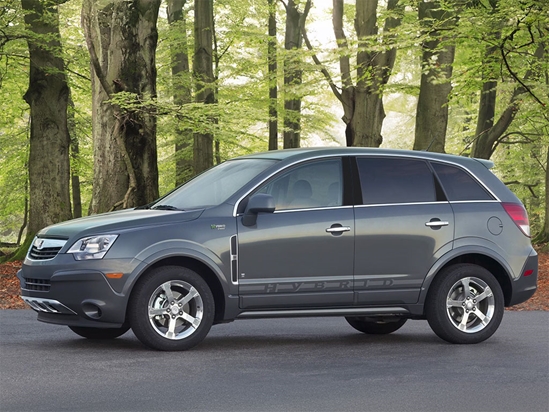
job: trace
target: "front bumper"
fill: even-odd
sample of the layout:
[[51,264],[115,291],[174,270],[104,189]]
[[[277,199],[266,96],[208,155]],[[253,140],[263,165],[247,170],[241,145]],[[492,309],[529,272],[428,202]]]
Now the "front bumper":
[[[21,297],[32,308],[38,312],[38,320],[45,322],[72,326],[93,327],[120,327],[125,321],[129,292],[128,282],[133,272],[140,262],[133,259],[106,259],[98,261],[75,262],[71,255],[66,256],[60,255],[47,262],[37,262],[26,260],[21,270],[17,273],[21,286]],[[105,273],[116,272],[125,274],[119,279],[107,279]]]
[[510,298],[508,302],[506,302],[506,306],[511,306],[522,303],[529,299],[534,294],[537,289],[538,267],[538,255],[534,250],[528,258],[518,279],[512,282],[512,289]]

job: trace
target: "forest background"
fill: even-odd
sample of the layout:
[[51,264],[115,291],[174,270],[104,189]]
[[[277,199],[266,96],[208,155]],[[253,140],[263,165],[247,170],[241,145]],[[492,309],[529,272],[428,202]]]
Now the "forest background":
[[37,231],[50,224],[90,214],[146,204],[204,170],[233,156],[259,151],[323,145],[367,146],[434,151],[490,159],[495,163],[494,172],[518,195],[528,210],[536,243],[549,239],[549,170],[549,0],[45,0],[2,0],[0,6],[0,245],[10,258],[20,258]]

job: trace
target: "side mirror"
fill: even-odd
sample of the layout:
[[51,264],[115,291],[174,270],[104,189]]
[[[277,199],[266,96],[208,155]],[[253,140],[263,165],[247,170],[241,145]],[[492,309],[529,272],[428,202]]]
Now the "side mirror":
[[249,200],[243,217],[242,218],[242,224],[245,226],[253,226],[256,224],[257,218],[258,213],[262,212],[267,213],[273,213],[275,210],[275,203],[274,199],[271,195],[259,193],[252,196]]

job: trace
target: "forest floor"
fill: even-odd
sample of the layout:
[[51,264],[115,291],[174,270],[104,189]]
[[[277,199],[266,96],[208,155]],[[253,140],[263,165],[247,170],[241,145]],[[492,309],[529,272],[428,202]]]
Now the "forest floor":
[[[21,266],[21,261],[0,264],[0,309],[21,309],[30,308],[19,298],[20,290],[20,285],[16,275]],[[538,250],[539,256],[538,288],[534,296],[524,303],[508,308],[508,310],[524,311],[533,310],[549,311],[549,253],[546,246]]]

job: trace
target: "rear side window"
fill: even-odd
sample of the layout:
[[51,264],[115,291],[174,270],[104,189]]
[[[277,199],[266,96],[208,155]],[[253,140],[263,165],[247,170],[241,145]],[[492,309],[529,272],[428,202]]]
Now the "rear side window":
[[427,202],[436,202],[436,194],[433,174],[427,164],[421,160],[389,158],[357,158],[357,163],[361,185],[363,201],[364,205]]
[[471,176],[463,170],[457,167],[439,163],[431,163],[450,201],[461,201],[484,200],[494,200],[492,196]]

